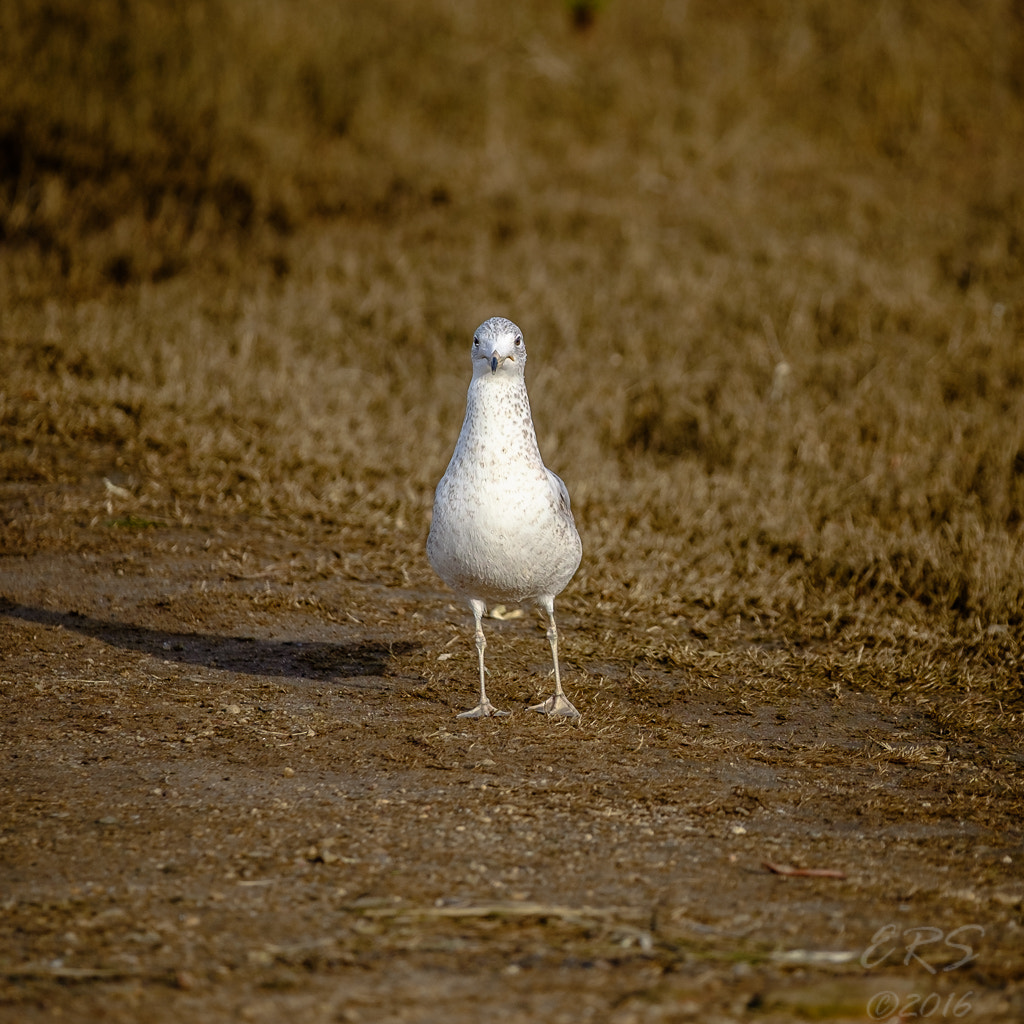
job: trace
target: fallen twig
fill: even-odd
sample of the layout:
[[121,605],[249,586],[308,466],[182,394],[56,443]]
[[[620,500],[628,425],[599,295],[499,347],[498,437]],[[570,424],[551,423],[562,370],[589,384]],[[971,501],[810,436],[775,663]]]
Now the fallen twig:
[[846,873],[837,869],[798,868],[790,865],[782,865],[767,861],[763,861],[762,866],[770,872],[784,876],[797,877],[815,877],[841,879],[846,879]]
[[27,963],[19,966],[0,969],[0,977],[11,979],[16,978],[44,977],[68,980],[106,980],[127,977],[135,977],[142,976],[144,972],[136,969],[118,968],[104,968],[74,967]]
[[792,965],[835,965],[849,963],[858,959],[858,953],[854,951],[840,951],[795,949],[776,952],[771,954],[771,961]]
[[603,910],[589,907],[577,908],[523,901],[493,902],[462,905],[447,905],[428,907],[371,907],[360,911],[367,917],[438,918],[506,917],[511,918],[539,917],[556,918],[576,923],[592,923],[598,920],[617,917],[621,912],[615,909]]

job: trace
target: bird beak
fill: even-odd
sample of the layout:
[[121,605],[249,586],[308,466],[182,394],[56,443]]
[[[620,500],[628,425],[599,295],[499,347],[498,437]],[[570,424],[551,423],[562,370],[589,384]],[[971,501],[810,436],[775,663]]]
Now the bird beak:
[[505,360],[510,360],[514,361],[514,356],[510,355],[500,356],[497,350],[494,350],[491,356],[490,363],[492,374],[496,372],[499,366],[503,364]]

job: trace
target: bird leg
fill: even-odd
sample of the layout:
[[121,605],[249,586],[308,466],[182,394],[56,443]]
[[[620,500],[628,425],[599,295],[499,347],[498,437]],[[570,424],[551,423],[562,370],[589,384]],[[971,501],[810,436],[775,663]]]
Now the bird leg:
[[499,711],[491,704],[486,695],[485,680],[484,651],[486,647],[486,641],[482,626],[482,618],[486,608],[483,602],[473,599],[470,603],[473,611],[475,622],[475,641],[478,654],[480,685],[480,700],[477,706],[472,709],[462,713],[457,717],[476,718],[508,715],[507,711]]
[[557,644],[558,639],[553,608],[553,599],[548,598],[543,601],[549,620],[549,627],[547,631],[547,636],[551,649],[554,666],[555,688],[555,694],[539,704],[530,707],[529,709],[544,714],[575,718],[580,717],[579,713],[563,693],[560,678]]

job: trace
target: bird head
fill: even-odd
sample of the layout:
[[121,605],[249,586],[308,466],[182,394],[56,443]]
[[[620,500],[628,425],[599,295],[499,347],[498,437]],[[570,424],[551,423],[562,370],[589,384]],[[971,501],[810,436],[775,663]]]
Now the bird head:
[[525,368],[526,356],[526,348],[522,333],[515,323],[503,317],[494,317],[485,321],[475,332],[472,347],[474,377],[489,374],[493,376],[510,372],[522,377]]

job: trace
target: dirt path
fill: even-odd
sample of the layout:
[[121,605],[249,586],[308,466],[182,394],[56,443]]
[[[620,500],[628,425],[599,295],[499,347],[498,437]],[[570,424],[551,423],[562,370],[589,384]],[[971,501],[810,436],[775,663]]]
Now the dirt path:
[[[7,1021],[476,1021],[500,1014],[506,1021],[881,1020],[901,1012],[939,1019],[1010,1021],[1024,1018],[1019,757],[1010,739],[949,738],[928,713],[799,673],[801,651],[767,652],[761,676],[700,678],[688,670],[574,659],[573,649],[597,649],[604,623],[568,612],[562,617],[568,690],[584,715],[579,726],[550,722],[522,710],[544,683],[544,632],[533,617],[491,624],[495,692],[515,711],[509,719],[465,723],[454,715],[474,687],[468,617],[439,589],[393,587],[324,572],[297,587],[287,571],[296,540],[255,526],[241,536],[166,528],[87,532],[37,556],[4,558],[0,630],[3,783],[0,1019]],[[826,872],[791,876],[765,863]]]

